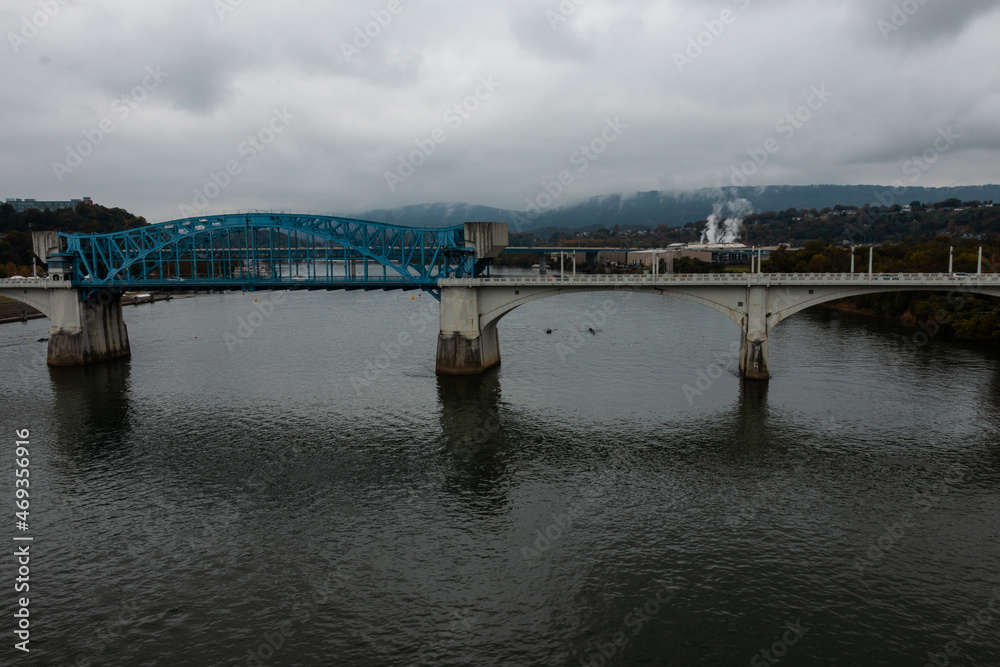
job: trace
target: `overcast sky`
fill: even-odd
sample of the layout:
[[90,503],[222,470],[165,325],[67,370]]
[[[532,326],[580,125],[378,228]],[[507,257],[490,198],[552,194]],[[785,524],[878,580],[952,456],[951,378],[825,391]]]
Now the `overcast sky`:
[[507,0],[501,3],[386,0],[351,2],[232,0],[0,0],[0,18],[6,37],[2,50],[0,197],[73,198],[84,196],[161,221],[189,212],[256,208],[349,214],[368,209],[434,202],[466,202],[522,210],[531,201],[558,207],[598,194],[711,187],[721,184],[892,184],[935,186],[997,183],[1000,163],[1000,0]]

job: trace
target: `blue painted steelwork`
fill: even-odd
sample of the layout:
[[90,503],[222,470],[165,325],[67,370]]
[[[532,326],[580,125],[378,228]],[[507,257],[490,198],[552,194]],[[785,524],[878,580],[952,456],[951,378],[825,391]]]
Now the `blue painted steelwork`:
[[110,234],[60,234],[62,251],[52,259],[63,264],[73,284],[87,289],[88,295],[101,288],[116,289],[422,289],[438,295],[437,282],[440,278],[474,277],[478,273],[473,250],[465,246],[464,226],[434,229],[405,227],[332,216],[253,212],[178,220]]

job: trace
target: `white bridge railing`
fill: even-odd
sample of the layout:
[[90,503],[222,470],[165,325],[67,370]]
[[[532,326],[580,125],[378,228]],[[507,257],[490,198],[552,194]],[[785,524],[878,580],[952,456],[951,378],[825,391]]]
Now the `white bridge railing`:
[[532,286],[555,285],[575,286],[579,285],[646,286],[688,284],[722,286],[755,286],[813,285],[822,286],[857,285],[924,286],[938,285],[948,288],[963,285],[983,285],[1000,286],[1000,274],[932,274],[918,273],[876,274],[861,273],[849,274],[836,273],[806,274],[798,273],[744,274],[670,274],[654,276],[648,275],[510,276],[486,277],[467,279],[447,279],[439,281],[439,286]]
[[21,288],[44,289],[70,289],[74,286],[68,281],[53,280],[48,278],[8,278],[4,279],[0,279],[0,288]]

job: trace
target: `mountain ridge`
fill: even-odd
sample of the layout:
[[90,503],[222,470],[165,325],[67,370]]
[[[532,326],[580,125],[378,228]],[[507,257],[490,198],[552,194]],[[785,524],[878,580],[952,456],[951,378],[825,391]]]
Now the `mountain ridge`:
[[654,228],[661,224],[675,227],[704,220],[712,213],[715,205],[745,199],[751,203],[754,212],[831,208],[837,205],[849,206],[909,204],[913,201],[931,203],[956,198],[966,201],[1000,201],[1000,184],[970,186],[893,188],[889,186],[865,185],[844,186],[840,185],[776,186],[707,188],[687,191],[651,191],[594,196],[577,203],[534,213],[467,203],[426,203],[387,209],[375,209],[358,213],[357,217],[374,221],[417,226],[450,226],[469,221],[493,221],[510,223],[512,231],[520,232],[543,228],[583,229],[593,227],[618,225],[625,229]]

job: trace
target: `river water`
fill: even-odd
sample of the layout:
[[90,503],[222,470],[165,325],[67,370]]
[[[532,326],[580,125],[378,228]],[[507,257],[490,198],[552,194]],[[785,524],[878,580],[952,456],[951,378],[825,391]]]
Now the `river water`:
[[[125,308],[133,358],[75,370],[44,366],[46,319],[0,327],[0,421],[5,433],[1,495],[13,500],[14,430],[30,429],[31,504],[30,654],[12,649],[15,561],[5,558],[3,664],[48,665],[845,665],[1000,665],[1000,354],[940,339],[912,341],[913,332],[873,320],[819,310],[798,314],[771,332],[771,383],[741,384],[732,352],[739,328],[713,310],[688,302],[624,293],[597,293],[540,300],[514,311],[499,324],[502,368],[478,378],[435,378],[437,303],[428,296],[397,292],[299,292],[214,295]],[[14,516],[7,516],[1,535],[13,545]]]

